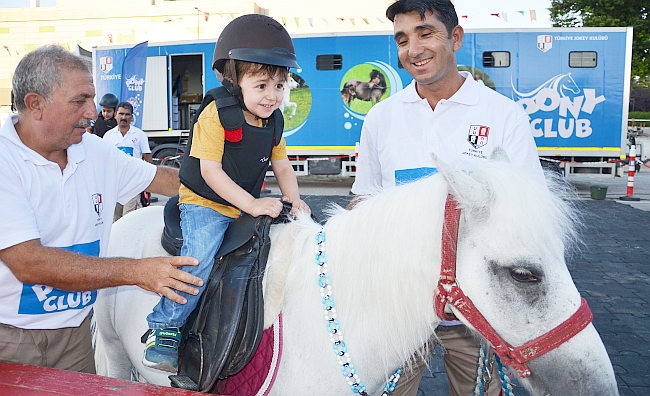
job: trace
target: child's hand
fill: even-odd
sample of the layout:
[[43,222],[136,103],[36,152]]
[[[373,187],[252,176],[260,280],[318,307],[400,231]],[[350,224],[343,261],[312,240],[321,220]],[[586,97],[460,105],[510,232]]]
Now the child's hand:
[[252,217],[257,217],[261,215],[267,215],[273,218],[278,217],[283,207],[281,201],[277,198],[272,198],[267,197],[255,199],[252,203],[250,207],[247,211]]
[[307,214],[311,214],[311,210],[309,206],[302,200],[301,199],[293,200],[292,200],[285,196],[283,196],[282,201],[291,203],[292,204],[292,208],[290,214],[295,218],[296,215],[298,211],[303,211],[307,213]]

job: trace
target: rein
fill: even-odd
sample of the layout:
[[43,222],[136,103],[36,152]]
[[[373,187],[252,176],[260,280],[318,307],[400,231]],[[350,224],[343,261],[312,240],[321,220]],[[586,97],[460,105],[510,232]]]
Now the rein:
[[445,311],[445,307],[450,304],[491,344],[496,355],[501,359],[503,363],[515,369],[520,377],[528,377],[531,373],[526,363],[556,348],[575,336],[591,323],[593,316],[585,299],[581,297],[581,304],[577,311],[568,319],[550,331],[518,347],[514,347],[503,340],[458,285],[456,278],[456,257],[460,216],[460,210],[452,196],[448,195],[445,205],[444,220],[444,226],[442,234],[442,262],[439,282],[434,297],[434,306],[437,314],[441,319],[454,320]]

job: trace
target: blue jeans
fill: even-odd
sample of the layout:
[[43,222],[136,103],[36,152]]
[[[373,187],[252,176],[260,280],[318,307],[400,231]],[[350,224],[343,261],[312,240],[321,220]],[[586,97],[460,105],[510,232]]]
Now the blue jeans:
[[184,266],[179,268],[204,280],[204,286],[199,288],[199,294],[195,296],[178,291],[176,292],[187,299],[187,304],[179,304],[167,298],[162,297],[151,313],[147,317],[148,324],[150,329],[157,329],[183,326],[185,322],[196,306],[203,292],[214,263],[215,256],[222,243],[225,231],[229,225],[234,219],[223,215],[210,208],[189,204],[181,204],[180,206],[183,241],[181,255],[193,257],[199,260],[199,266]]

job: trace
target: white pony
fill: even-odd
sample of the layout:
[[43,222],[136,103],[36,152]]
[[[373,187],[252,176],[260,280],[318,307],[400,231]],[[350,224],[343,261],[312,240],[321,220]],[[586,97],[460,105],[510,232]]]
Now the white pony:
[[284,115],[285,108],[291,108],[291,112],[288,116],[289,120],[295,115],[297,108],[297,102],[290,102],[290,93],[292,89],[296,89],[301,85],[289,74],[287,81],[284,82],[283,87],[283,100],[280,105],[280,109]]
[[[393,372],[400,366],[408,369],[408,361],[432,337],[440,319],[433,308],[434,294],[440,279],[442,237],[451,228],[444,220],[446,198],[451,193],[461,211],[457,252],[457,282],[503,341],[494,349],[522,345],[557,328],[577,311],[581,300],[564,261],[565,245],[575,240],[573,209],[554,193],[518,172],[507,162],[491,160],[469,174],[439,164],[440,173],[418,181],[385,190],[358,203],[353,209],[331,208],[331,216],[323,227],[302,215],[293,223],[274,226],[271,231],[272,246],[265,278],[265,328],[271,325],[282,311],[284,330],[282,357],[270,395],[353,395],[333,351],[324,316],[315,254],[317,233],[326,232],[326,257],[331,291],[350,359],[370,395],[378,395]],[[132,366],[150,383],[169,385],[166,373],[145,368],[141,363],[144,346],[139,340],[147,327],[145,318],[159,298],[134,286],[102,290],[94,307],[99,333],[96,355],[99,374],[130,379]],[[618,395],[616,381],[608,355],[593,325],[588,321],[558,347],[526,363],[532,374],[519,380],[534,395]],[[163,224],[162,207],[150,207],[130,213],[112,227],[109,255],[135,257],[166,255],[159,242]],[[457,305],[446,305],[462,321],[474,328]]]

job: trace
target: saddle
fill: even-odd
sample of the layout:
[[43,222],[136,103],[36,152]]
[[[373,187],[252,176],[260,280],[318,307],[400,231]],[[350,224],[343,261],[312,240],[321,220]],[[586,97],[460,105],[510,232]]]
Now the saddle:
[[[224,379],[240,371],[250,361],[259,345],[263,330],[263,306],[262,280],[270,248],[269,232],[271,224],[289,221],[290,204],[283,203],[284,207],[280,216],[276,219],[266,216],[253,217],[245,213],[229,225],[222,244],[215,258],[215,263],[199,303],[181,330],[182,337],[179,349],[179,362],[178,373],[169,377],[174,387],[198,391],[210,391],[218,380]],[[161,239],[162,245],[168,253],[179,256],[182,245],[182,234],[180,226],[180,213],[177,196],[170,199],[165,206],[164,213],[165,226]]]

